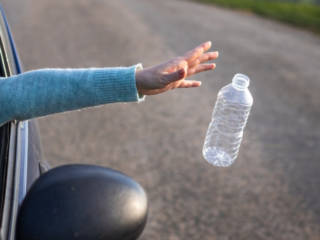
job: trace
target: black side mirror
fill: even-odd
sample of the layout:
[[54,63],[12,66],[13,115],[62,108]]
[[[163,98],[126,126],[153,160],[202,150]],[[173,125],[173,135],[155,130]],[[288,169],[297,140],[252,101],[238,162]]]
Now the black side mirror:
[[66,165],[49,171],[40,177],[32,186],[21,206],[17,221],[17,240],[70,240],[74,239],[81,240],[97,239],[106,240],[130,240],[137,239],[143,230],[146,222],[148,209],[146,195],[142,187],[129,177],[117,171],[110,169],[96,166],[84,165]]

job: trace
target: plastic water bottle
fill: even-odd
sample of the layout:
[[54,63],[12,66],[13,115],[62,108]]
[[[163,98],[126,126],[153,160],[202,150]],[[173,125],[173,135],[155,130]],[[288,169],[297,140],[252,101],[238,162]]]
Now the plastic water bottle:
[[232,83],[225,86],[219,91],[212,116],[212,120],[208,128],[203,148],[203,157],[212,165],[226,167],[231,165],[237,157],[242,139],[243,135],[243,131],[253,103],[253,98],[248,88],[250,79],[245,75],[237,73],[233,78]]

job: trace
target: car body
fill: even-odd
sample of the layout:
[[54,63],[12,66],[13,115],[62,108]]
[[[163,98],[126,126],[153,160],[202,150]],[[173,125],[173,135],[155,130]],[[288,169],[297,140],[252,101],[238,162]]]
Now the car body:
[[[14,121],[7,123],[0,128],[0,148],[1,188],[1,220],[0,239],[15,239],[15,221],[19,207],[32,183],[40,176],[40,162],[42,157],[39,138],[39,134],[36,120],[18,122]],[[3,10],[1,7],[0,16],[0,54],[1,58],[0,67],[0,71],[1,77],[6,77],[23,72],[21,66],[9,27]]]
[[[117,171],[92,165],[72,165],[59,167],[48,171],[42,155],[37,121],[33,119],[25,121],[11,121],[0,127],[0,181],[1,187],[0,210],[0,240],[67,239],[97,239],[120,240],[132,240],[137,239],[143,230],[147,219],[147,199],[143,188],[131,178]],[[5,77],[22,73],[21,65],[9,27],[3,10],[0,5],[0,76]]]

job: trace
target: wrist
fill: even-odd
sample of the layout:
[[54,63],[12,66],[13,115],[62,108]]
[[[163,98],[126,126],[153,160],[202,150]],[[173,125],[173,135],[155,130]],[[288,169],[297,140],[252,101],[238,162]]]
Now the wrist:
[[141,89],[142,77],[143,69],[141,64],[139,64],[139,66],[138,64],[136,68],[135,77],[136,87],[139,94],[142,94],[140,93]]
[[135,74],[135,81],[137,92],[139,97],[139,101],[142,100],[144,100],[144,96],[145,97],[141,90],[142,88],[141,89],[141,84],[143,80],[143,74],[142,76],[143,71],[143,67],[141,63],[140,63],[136,65]]

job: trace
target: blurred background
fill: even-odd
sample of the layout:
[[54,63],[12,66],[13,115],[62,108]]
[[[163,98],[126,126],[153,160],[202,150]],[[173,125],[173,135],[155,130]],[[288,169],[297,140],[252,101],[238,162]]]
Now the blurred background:
[[[204,82],[199,89],[182,89],[147,98],[144,103],[113,104],[101,107],[50,116],[39,120],[43,147],[46,160],[54,166],[70,163],[87,163],[107,166],[121,171],[137,180],[146,190],[149,198],[150,210],[148,222],[141,239],[167,240],[189,239],[198,240],[293,240],[320,240],[320,107],[320,38],[319,1],[215,0],[116,0],[0,0],[7,13],[12,30],[25,70],[49,67],[81,67],[128,66],[141,62],[146,67],[183,53],[204,41],[212,40],[214,50],[219,50],[220,54],[216,71],[199,74],[195,78]],[[217,168],[208,164],[201,156],[202,145],[211,116],[217,93],[221,87],[229,83],[236,72],[246,73],[251,79],[251,91],[254,98],[254,104],[245,133],[239,157],[230,168]]]

